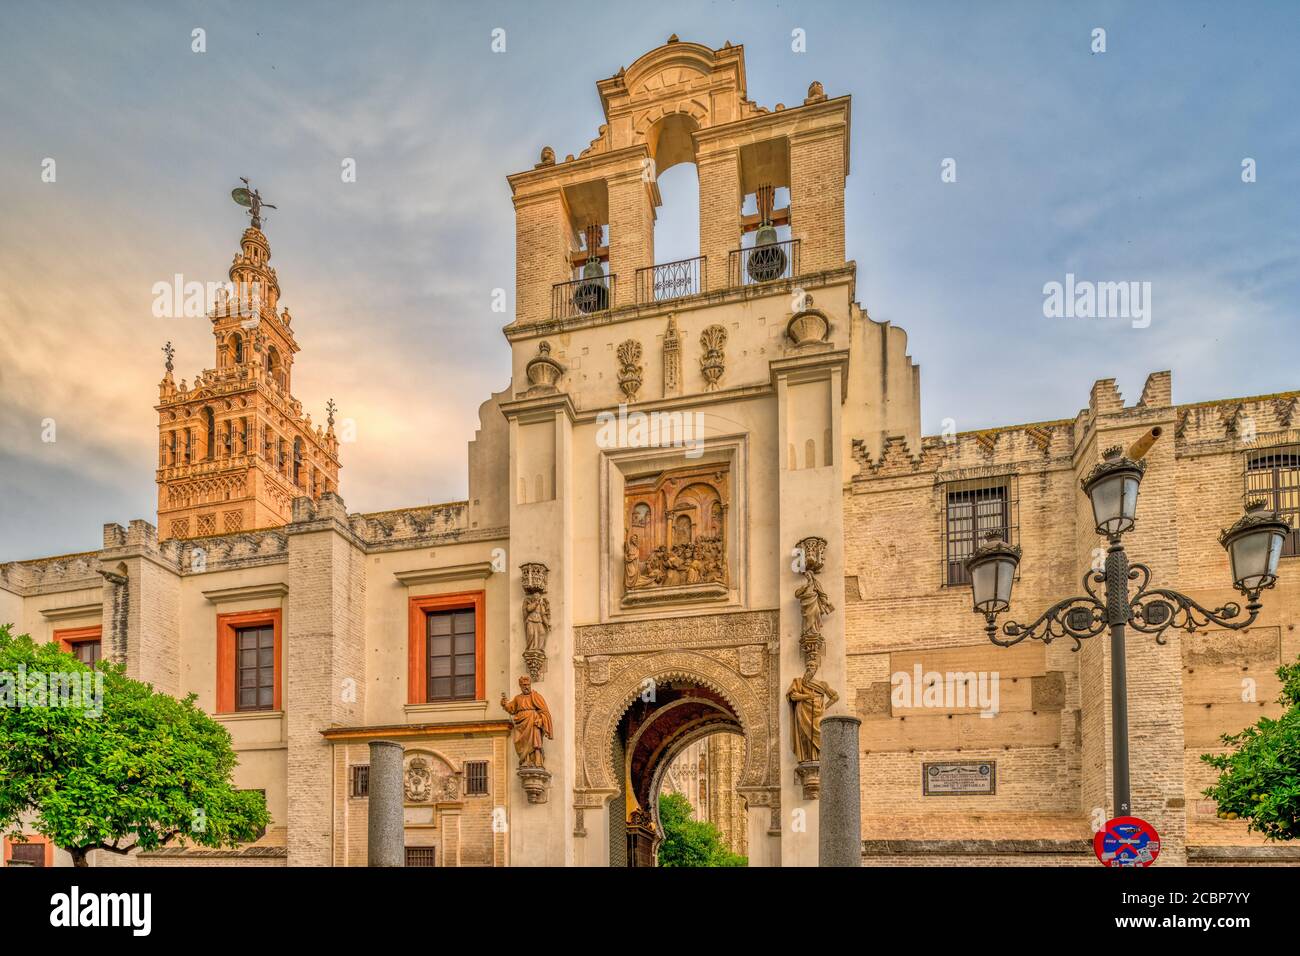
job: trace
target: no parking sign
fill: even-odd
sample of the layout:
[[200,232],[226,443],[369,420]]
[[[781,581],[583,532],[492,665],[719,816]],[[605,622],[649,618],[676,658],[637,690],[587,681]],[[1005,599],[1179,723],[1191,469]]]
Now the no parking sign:
[[1094,835],[1094,852],[1101,863],[1107,867],[1150,866],[1159,855],[1160,843],[1157,831],[1148,822],[1136,817],[1124,816],[1111,819]]

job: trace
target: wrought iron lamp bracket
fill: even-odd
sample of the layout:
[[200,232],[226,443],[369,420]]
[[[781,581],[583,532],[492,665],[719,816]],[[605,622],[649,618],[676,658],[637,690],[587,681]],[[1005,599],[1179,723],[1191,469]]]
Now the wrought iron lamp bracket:
[[[1111,624],[1126,624],[1143,633],[1154,635],[1158,644],[1167,644],[1164,634],[1171,626],[1191,632],[1210,625],[1239,631],[1252,625],[1261,611],[1260,589],[1246,591],[1245,618],[1240,617],[1244,608],[1237,602],[1228,602],[1214,609],[1207,608],[1186,595],[1171,589],[1149,587],[1151,570],[1143,564],[1135,563],[1123,568],[1122,590],[1117,590],[1113,607],[1102,588],[1107,584],[1107,571],[1088,570],[1082,581],[1086,594],[1073,596],[1054,604],[1027,626],[1009,620],[1003,624],[999,637],[996,613],[985,613],[986,633],[994,644],[1008,648],[1028,638],[1049,644],[1062,637],[1074,641],[1073,651],[1078,652],[1084,640],[1104,633]],[[1129,598],[1127,581],[1137,582],[1135,593]]]

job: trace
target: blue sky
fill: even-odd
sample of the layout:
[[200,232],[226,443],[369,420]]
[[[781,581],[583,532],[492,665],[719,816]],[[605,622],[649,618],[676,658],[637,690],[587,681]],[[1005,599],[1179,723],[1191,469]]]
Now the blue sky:
[[[923,430],[935,434],[950,417],[960,430],[1074,416],[1095,378],[1114,377],[1131,402],[1149,371],[1172,368],[1177,402],[1295,389],[1300,289],[1300,6],[1290,3],[612,3],[89,3],[5,4],[0,28],[0,560],[96,548],[102,522],[155,517],[156,395],[163,341],[175,342],[178,378],[213,364],[207,320],[153,318],[151,286],[174,275],[222,280],[244,223],[228,192],[246,175],[278,206],[265,225],[300,345],[293,390],[318,421],[329,396],[357,423],[357,443],[345,447],[341,491],[351,510],[376,510],[453,499],[466,493],[465,444],[474,434],[478,403],[507,382],[509,362],[491,290],[513,287],[513,215],[505,175],[533,165],[541,145],[578,154],[603,121],[594,84],[674,34],[709,45],[745,44],[749,97],[764,106],[801,103],[810,80],[853,98],[852,161],[847,200],[849,256],[858,263],[858,298],[872,316],[904,327],[922,372]],[[1042,286],[1070,274],[1095,281],[1150,281],[1153,321],[1140,330],[1124,319],[1045,319]],[[695,252],[692,169],[668,172],[657,242],[661,260]],[[357,160],[357,182],[340,182],[342,158]],[[190,52],[193,28],[206,29],[207,53]],[[43,158],[56,159],[57,182],[41,182]],[[1257,182],[1241,182],[1241,161],[1255,159]],[[957,182],[940,181],[943,159],[956,160]],[[1106,29],[1106,53],[1090,51],[1095,27]],[[493,29],[506,30],[506,53],[491,52]],[[792,51],[792,30],[804,31],[807,52]],[[41,441],[45,419],[55,420],[56,442]]]

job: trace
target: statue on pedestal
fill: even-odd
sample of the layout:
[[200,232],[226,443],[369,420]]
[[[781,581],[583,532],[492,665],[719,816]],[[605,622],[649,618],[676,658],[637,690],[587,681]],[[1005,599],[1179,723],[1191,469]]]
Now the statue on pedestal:
[[507,699],[503,693],[500,704],[512,717],[514,725],[514,744],[521,767],[544,768],[543,739],[551,739],[553,735],[552,719],[547,705],[542,696],[531,688],[531,678],[522,675],[518,680],[520,691],[513,699]]

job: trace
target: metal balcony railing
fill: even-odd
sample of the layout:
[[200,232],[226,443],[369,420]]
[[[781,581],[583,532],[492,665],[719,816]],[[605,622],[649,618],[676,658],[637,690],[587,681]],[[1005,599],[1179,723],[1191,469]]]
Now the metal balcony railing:
[[700,294],[707,288],[707,258],[702,256],[643,268],[636,270],[637,304],[648,304]]
[[729,283],[730,287],[747,286],[791,278],[799,274],[800,239],[792,239],[779,242],[732,250],[729,254]]
[[565,319],[607,311],[615,304],[617,285],[617,275],[611,274],[598,277],[582,278],[552,285],[551,314],[552,319]]

